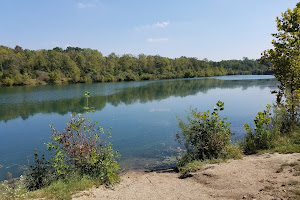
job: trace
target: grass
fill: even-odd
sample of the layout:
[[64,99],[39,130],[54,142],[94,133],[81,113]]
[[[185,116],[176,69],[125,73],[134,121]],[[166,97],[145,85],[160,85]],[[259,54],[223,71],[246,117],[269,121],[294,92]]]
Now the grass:
[[272,186],[265,186],[262,190],[266,191],[270,191],[276,189]]
[[[280,136],[275,139],[274,140],[272,143],[272,148],[263,150],[258,150],[256,154],[259,155],[266,153],[280,153],[285,154],[296,153],[300,153],[300,134],[296,131],[293,133],[291,133],[291,136]],[[300,159],[298,160],[299,162],[300,160]]]
[[238,145],[234,144],[230,144],[226,146],[223,151],[220,157],[221,158],[225,160],[232,159],[241,159],[243,156],[241,148]]
[[227,146],[226,146],[221,155],[220,158],[216,159],[200,160],[196,160],[186,163],[184,166],[178,167],[178,169],[180,173],[180,178],[185,178],[191,176],[190,173],[201,169],[204,164],[215,164],[225,162],[229,159],[241,159],[243,156],[239,147],[235,145],[231,144]]
[[292,162],[290,163],[286,163],[282,164],[282,167],[286,166],[290,166],[293,167],[298,165],[298,163],[296,162]]
[[280,168],[276,170],[276,173],[281,173],[283,171],[283,167],[281,166]]
[[87,175],[82,178],[77,177],[79,176],[75,176],[69,179],[59,180],[54,182],[48,186],[44,188],[31,192],[27,192],[23,183],[22,180],[16,180],[11,184],[6,181],[0,183],[0,199],[2,200],[21,199],[19,200],[28,199],[35,199],[64,200],[68,200],[72,199],[72,195],[80,191],[83,191],[93,187],[94,186],[98,186],[102,183],[94,179],[89,178]]
[[299,184],[299,181],[295,180],[290,180],[285,184],[291,186],[295,186]]
[[178,169],[180,173],[180,178],[185,178],[190,176],[190,173],[201,169],[204,164],[205,164],[204,161],[195,160],[195,161],[190,162],[181,167],[178,168]]
[[79,191],[82,191],[90,188],[97,184],[96,182],[88,177],[78,178],[79,177],[75,177],[70,179],[64,180],[59,180],[42,189],[34,191],[28,194],[29,199],[30,198],[40,198],[58,200],[68,200],[72,199],[72,195]]
[[295,132],[290,133],[290,136],[283,136],[279,137],[275,142],[274,140],[274,148],[270,151],[274,152],[283,153],[285,154],[290,153],[299,153],[300,151],[300,139],[299,128],[293,131]]
[[18,200],[26,199],[27,192],[26,191],[22,185],[19,181],[17,181],[12,184],[8,183],[8,181],[4,181],[0,183],[0,199],[3,200],[20,199]]
[[294,176],[299,176],[300,174],[300,166],[298,162],[292,162],[288,163],[285,163],[281,165],[279,169],[277,169],[276,173],[281,173],[284,169],[284,167],[288,167],[288,166],[293,168],[295,171]]
[[300,176],[300,171],[295,171],[297,172],[294,172],[293,176]]
[[298,198],[299,200],[300,198],[300,190],[294,190],[293,192]]

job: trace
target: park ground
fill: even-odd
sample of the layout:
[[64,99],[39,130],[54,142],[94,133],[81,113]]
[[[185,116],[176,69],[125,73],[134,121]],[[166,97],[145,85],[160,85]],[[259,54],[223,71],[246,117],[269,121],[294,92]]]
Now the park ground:
[[215,164],[205,164],[198,171],[192,172],[187,178],[181,179],[179,173],[174,172],[174,170],[164,170],[152,172],[127,172],[121,175],[121,182],[111,188],[107,188],[103,186],[79,193],[73,196],[73,199],[79,200],[106,199],[137,199],[141,200],[160,199],[183,199],[181,200],[192,199],[198,200],[205,199],[261,199],[265,200],[272,199],[300,199],[300,153],[288,154],[281,154],[275,153],[273,154],[267,154],[246,156],[239,160],[228,160],[227,162]]

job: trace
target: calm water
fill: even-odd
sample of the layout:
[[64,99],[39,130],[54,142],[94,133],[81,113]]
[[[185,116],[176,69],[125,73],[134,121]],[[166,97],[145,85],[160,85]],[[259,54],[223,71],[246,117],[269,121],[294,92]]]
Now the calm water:
[[72,112],[83,112],[81,108],[85,105],[83,94],[85,90],[91,92],[90,105],[95,107],[96,112],[88,115],[93,120],[99,121],[101,126],[106,129],[112,128],[112,141],[114,150],[119,150],[122,156],[120,161],[123,167],[130,169],[141,169],[148,166],[152,166],[156,161],[164,159],[166,156],[175,155],[177,146],[174,136],[178,130],[176,116],[186,116],[188,110],[192,107],[201,110],[207,110],[212,108],[218,100],[225,102],[225,109],[222,116],[227,117],[231,125],[231,129],[236,133],[235,138],[241,138],[245,133],[242,127],[244,123],[252,123],[257,112],[263,110],[267,104],[271,104],[275,100],[275,96],[270,94],[270,90],[276,89],[277,81],[271,76],[225,76],[221,77],[194,79],[114,83],[76,84],[72,85],[44,86],[32,86],[0,88],[0,180],[6,179],[7,172],[12,172],[14,176],[20,176],[28,163],[26,156],[30,156],[30,164],[33,157],[33,148],[45,153],[45,143],[49,142],[51,133],[49,124],[53,124],[60,130],[64,129],[65,123],[69,121]]

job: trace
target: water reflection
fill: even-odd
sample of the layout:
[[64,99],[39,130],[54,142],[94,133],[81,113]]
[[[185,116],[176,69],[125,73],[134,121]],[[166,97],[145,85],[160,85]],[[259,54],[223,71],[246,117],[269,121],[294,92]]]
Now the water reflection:
[[0,88],[0,121],[8,121],[20,117],[24,120],[38,113],[57,113],[63,115],[69,112],[81,112],[85,102],[82,94],[87,90],[91,92],[92,96],[89,101],[90,105],[94,106],[96,110],[100,111],[108,104],[115,106],[122,104],[129,105],[138,102],[145,103],[169,98],[170,97],[185,97],[190,95],[194,95],[200,92],[204,93],[215,88],[226,89],[242,88],[244,90],[250,87],[258,87],[262,88],[269,87],[274,87],[277,83],[276,79],[259,79],[237,80],[227,80],[207,78],[207,79],[170,80],[164,81],[155,81],[132,83],[110,83],[88,84],[83,84],[56,86],[19,87],[7,88]]

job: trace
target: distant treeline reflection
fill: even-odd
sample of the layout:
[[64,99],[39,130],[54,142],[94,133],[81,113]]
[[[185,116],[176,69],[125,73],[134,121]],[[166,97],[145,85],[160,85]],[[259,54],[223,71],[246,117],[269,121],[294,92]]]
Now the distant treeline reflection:
[[[114,93],[106,95],[92,94],[92,96],[89,100],[89,104],[93,106],[98,111],[103,109],[106,105],[108,103],[114,106],[117,106],[122,103],[128,105],[137,102],[145,103],[156,100],[166,99],[172,96],[177,97],[184,97],[190,95],[194,95],[200,92],[205,93],[211,89],[220,88],[224,89],[239,88],[246,89],[250,87],[257,86],[264,88],[265,87],[274,87],[277,83],[277,79],[260,79],[238,80],[224,80],[209,78],[204,79],[194,79],[174,80],[151,82],[138,87],[128,87]],[[31,101],[23,103],[8,103],[0,104],[0,121],[8,121],[20,117],[25,120],[30,116],[40,113],[57,113],[63,115],[72,112],[83,112],[82,109],[85,103],[84,96],[80,95],[74,98],[66,99],[62,90],[61,95],[61,99],[53,100],[44,100],[37,98]],[[77,86],[78,94],[82,94],[81,90],[84,89]],[[27,88],[26,93],[33,89],[36,87]],[[107,84],[114,84],[112,83],[104,83]],[[53,86],[55,92],[55,87]]]

